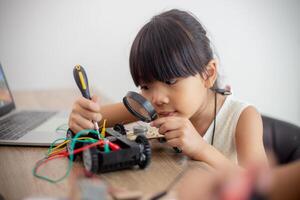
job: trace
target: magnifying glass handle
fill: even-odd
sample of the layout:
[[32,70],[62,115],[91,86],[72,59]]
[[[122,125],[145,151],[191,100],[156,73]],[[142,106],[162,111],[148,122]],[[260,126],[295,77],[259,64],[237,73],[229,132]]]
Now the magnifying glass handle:
[[[173,147],[173,150],[177,153],[182,153],[182,149],[178,147]],[[163,143],[167,142],[166,138],[162,137],[163,138],[158,138],[158,141],[161,143]]]
[[178,147],[173,147],[174,151],[177,153],[182,153],[182,149],[181,149]]
[[88,99],[91,99],[89,88],[88,81],[86,73],[84,69],[81,65],[76,65],[73,70],[73,75],[77,85],[83,96],[84,97]]

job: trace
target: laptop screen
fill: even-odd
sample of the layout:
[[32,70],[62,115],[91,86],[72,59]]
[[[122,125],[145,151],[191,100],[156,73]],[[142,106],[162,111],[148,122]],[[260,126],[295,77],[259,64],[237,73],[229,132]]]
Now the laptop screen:
[[1,116],[8,112],[14,108],[14,104],[13,99],[10,92],[8,85],[5,78],[4,72],[0,63],[0,116]]

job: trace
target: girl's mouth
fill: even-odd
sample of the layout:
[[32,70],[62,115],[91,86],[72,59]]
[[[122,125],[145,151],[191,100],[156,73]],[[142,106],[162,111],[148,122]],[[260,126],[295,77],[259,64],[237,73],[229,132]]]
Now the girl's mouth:
[[167,117],[174,116],[176,113],[176,111],[172,111],[174,112],[160,112],[158,113],[159,117]]

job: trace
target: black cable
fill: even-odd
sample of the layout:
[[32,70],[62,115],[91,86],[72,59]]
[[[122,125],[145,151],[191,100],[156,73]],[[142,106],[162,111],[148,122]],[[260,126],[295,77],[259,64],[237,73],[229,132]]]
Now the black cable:
[[166,190],[163,191],[158,193],[151,197],[149,200],[157,200],[166,195],[168,191]]
[[217,107],[217,92],[215,92],[215,99],[214,114],[214,118],[213,131],[211,143],[212,147],[213,145],[215,132],[216,122]]

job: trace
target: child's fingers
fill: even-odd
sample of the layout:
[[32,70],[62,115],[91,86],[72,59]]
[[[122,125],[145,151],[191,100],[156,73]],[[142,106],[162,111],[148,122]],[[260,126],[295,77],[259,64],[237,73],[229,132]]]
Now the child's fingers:
[[100,112],[100,106],[99,104],[92,101],[83,97],[80,97],[76,102],[80,107],[81,105],[81,107],[94,112]]
[[180,127],[180,122],[176,119],[168,119],[170,120],[166,120],[164,123],[163,122],[159,128],[158,132],[161,134],[164,134],[170,131],[176,130],[180,128],[181,126]]
[[167,140],[167,144],[173,147],[179,147],[182,151],[183,149],[182,148],[182,144],[181,140],[177,137],[178,138],[172,138],[174,139]]
[[166,132],[164,135],[166,140],[171,140],[177,138],[179,138],[181,135],[182,134],[178,131],[168,131],[170,132]]
[[77,106],[78,107],[74,108],[75,113],[77,113],[81,115],[85,118],[89,120],[93,120],[93,121],[97,122],[101,121],[102,117],[102,115],[101,114],[96,112],[92,112],[88,110],[81,108],[83,107]]
[[85,128],[83,128],[77,124],[73,121],[69,121],[69,125],[68,123],[69,128],[74,132],[72,133],[76,133],[75,134],[84,129]]
[[91,99],[93,102],[98,103],[99,103],[99,97],[97,95],[93,95]]
[[94,125],[90,120],[86,119],[80,115],[79,114],[75,114],[74,116],[73,114],[73,118],[74,122],[84,129],[94,129]]
[[173,124],[171,125],[167,125],[169,126],[164,128],[168,129],[175,129],[173,128],[176,124],[180,124],[176,122],[179,122],[180,118],[176,117],[172,117],[172,116],[170,117],[165,117],[159,118],[151,122],[150,125],[155,127],[159,128],[164,124]]
[[150,127],[151,126],[158,128],[162,125],[160,124],[162,124],[166,121],[165,118],[159,118],[155,120],[150,123]]

